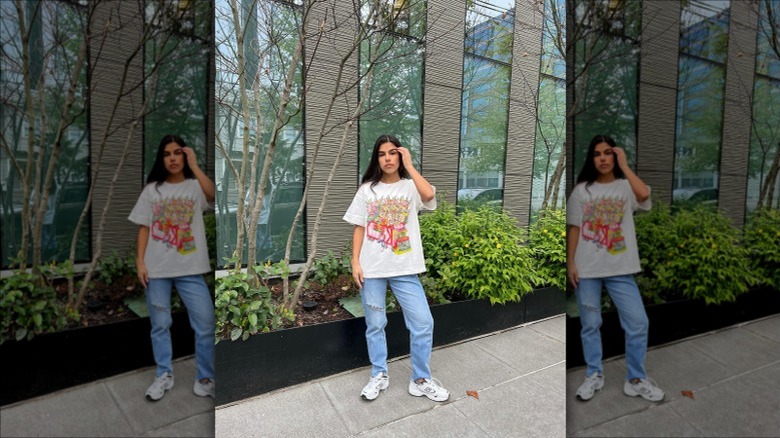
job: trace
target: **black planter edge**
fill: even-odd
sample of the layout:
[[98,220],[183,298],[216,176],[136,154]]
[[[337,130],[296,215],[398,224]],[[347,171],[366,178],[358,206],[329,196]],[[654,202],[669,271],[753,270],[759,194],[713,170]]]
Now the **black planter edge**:
[[[648,339],[648,348],[670,343],[694,336],[780,313],[780,291],[766,287],[752,289],[748,292],[737,297],[736,301],[717,305],[708,305],[702,300],[685,300],[645,306],[650,324]],[[625,354],[625,337],[616,311],[602,312],[602,322],[601,331],[603,354],[603,360]],[[581,327],[580,318],[566,315],[566,365],[567,369],[585,366],[579,332]]]
[[[222,341],[216,345],[216,365],[217,385],[215,406],[222,406],[279,389],[369,365],[367,349],[364,336],[365,326],[364,317],[276,331],[253,336],[245,341]],[[542,288],[525,295],[521,301],[502,305],[492,305],[486,300],[472,300],[431,306],[434,322],[434,348],[466,340],[534,321],[565,313],[565,293],[558,288]],[[401,312],[388,313],[386,332],[389,359],[409,354],[408,335]]]
[[[0,357],[13,359],[0,361],[0,371],[2,375],[0,397],[0,407],[64,389],[155,365],[151,347],[150,332],[151,326],[148,317],[132,319],[93,326],[68,329],[57,332],[38,335],[31,340],[7,341],[0,346]],[[194,354],[194,337],[186,311],[172,313],[171,335],[174,359]]]

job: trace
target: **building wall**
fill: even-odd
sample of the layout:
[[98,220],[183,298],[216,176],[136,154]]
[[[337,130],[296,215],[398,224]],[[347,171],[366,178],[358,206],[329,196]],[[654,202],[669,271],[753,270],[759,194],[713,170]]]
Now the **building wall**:
[[[426,36],[421,166],[420,171],[447,201],[455,204],[458,188],[461,118],[461,102],[463,90],[464,38],[466,2],[449,0],[427,0],[427,32]],[[517,0],[515,19],[509,119],[504,188],[504,207],[523,224],[529,223],[535,133],[536,129],[536,99],[539,79],[542,13],[537,2]],[[311,60],[311,48],[306,47],[306,58],[312,69],[305,79],[307,89],[305,114],[306,136],[306,166],[308,171],[313,160],[317,138],[333,89],[333,76],[341,57],[351,45],[349,28],[354,25],[351,2],[335,2],[335,12],[341,25],[335,32],[327,32],[319,46],[315,57]],[[338,253],[351,241],[352,227],[341,219],[357,190],[357,127],[352,125],[336,172],[334,176],[318,233],[317,254],[321,255],[329,249]],[[339,127],[324,138],[317,156],[313,181],[310,186],[306,210],[307,251],[311,251],[311,237],[317,226],[317,215],[323,196],[328,175],[337,155],[344,127]],[[357,91],[351,90],[334,105],[329,126],[342,123],[358,102]],[[317,9],[308,25],[313,32],[327,12]],[[347,65],[357,67],[357,60],[351,58]],[[351,66],[346,71],[348,76],[357,74]],[[351,83],[347,77],[343,82]]]

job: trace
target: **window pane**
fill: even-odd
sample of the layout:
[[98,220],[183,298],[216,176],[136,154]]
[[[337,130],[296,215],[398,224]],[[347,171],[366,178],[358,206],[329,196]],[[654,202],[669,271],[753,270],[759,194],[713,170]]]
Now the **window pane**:
[[675,174],[673,198],[674,203],[695,202],[698,198],[692,196],[702,189],[717,188],[718,184],[717,172],[719,161],[723,116],[724,68],[701,60],[681,55],[679,66],[679,79],[675,153]]
[[[144,118],[144,175],[148,175],[154,162],[160,139],[167,134],[178,135],[194,149],[201,168],[206,169],[206,135],[208,112],[208,72],[210,55],[210,42],[208,36],[210,32],[211,5],[209,1],[152,3],[145,9],[147,25],[164,31],[148,41],[145,48],[145,67],[148,78],[145,84],[145,94],[148,99],[148,113]],[[156,74],[152,74],[156,67]]]
[[780,33],[780,2],[773,0],[760,0],[760,13],[758,35],[756,73],[765,75],[780,80],[780,36],[777,35]]
[[636,154],[637,83],[638,61],[638,49],[635,42],[621,38],[605,36],[597,40],[581,40],[576,42],[575,99],[575,140],[574,163],[575,174],[582,168],[589,143],[594,135],[607,135],[613,138],[619,146],[626,150],[630,166],[634,166]]
[[780,179],[776,170],[772,172],[773,165],[777,166],[780,159],[780,123],[780,81],[757,77],[754,90],[753,113],[753,122],[750,147],[749,172],[747,199],[747,210],[751,211],[759,206],[763,207],[780,208]]
[[511,61],[512,52],[514,21],[514,10],[515,4],[514,0],[493,0],[487,1],[475,0],[468,3],[466,19],[466,38],[465,42],[466,52],[472,54],[507,63]]
[[[9,156],[4,147],[0,153],[0,182],[3,186],[0,201],[2,243],[0,253],[3,267],[8,266],[10,258],[16,257],[21,248],[23,194],[25,184],[29,187],[31,195],[30,206],[34,206],[42,197],[42,187],[45,173],[52,157],[68,89],[86,29],[86,8],[59,2],[31,2],[22,2],[30,44],[30,58],[29,62],[33,113],[35,117],[31,121],[26,112],[25,89],[22,65],[22,47],[18,15],[12,2],[0,2],[0,76],[0,129],[4,142],[12,152]],[[84,59],[78,79],[74,103],[69,114],[65,114],[64,121],[67,126],[61,136],[61,147],[57,160],[47,203],[41,207],[43,211],[41,243],[43,261],[67,259],[75,227],[84,207],[89,185],[89,143],[86,102],[88,61]],[[75,261],[89,260],[89,238],[90,222],[88,214],[81,228]],[[28,151],[29,125],[34,125],[32,156]],[[31,175],[23,179],[16,169],[25,170],[32,159]],[[35,169],[40,160],[41,173]],[[30,211],[30,224],[35,213]],[[28,242],[32,250],[32,239]]]
[[[244,125],[238,78],[235,32],[231,10],[227,0],[221,0],[216,3],[216,123],[216,151],[215,175],[217,187],[217,263],[222,266],[235,249],[237,232],[236,211],[240,202],[247,206],[256,199],[245,196],[240,199],[236,172],[240,172],[243,158],[251,166],[255,145],[259,145],[256,174],[259,179],[271,136],[285,80],[297,42],[300,11],[286,4],[268,1],[264,2],[241,1],[241,20],[245,21],[251,5],[255,5],[246,32],[247,94],[249,101],[249,126]],[[277,137],[268,184],[260,211],[256,236],[258,261],[268,260],[277,261],[283,258],[289,231],[302,198],[304,179],[303,168],[304,156],[302,114],[300,103],[302,65],[299,61],[297,75],[283,119],[285,123]],[[291,259],[298,262],[304,258],[304,217],[300,217],[295,230]],[[244,194],[249,192],[250,178],[248,169],[244,184]],[[258,80],[259,99],[254,99],[253,80]],[[244,154],[245,140],[248,153]],[[249,244],[245,239],[244,248]]]
[[503,189],[503,176],[507,136],[508,102],[510,71],[509,67],[490,61],[474,57],[467,54],[464,59],[464,87],[462,97],[462,109],[458,204],[463,207],[484,204],[501,205],[501,198],[478,196],[488,189]]
[[542,61],[537,108],[537,121],[534,152],[533,180],[531,198],[531,218],[542,208],[564,207],[565,180],[564,176],[566,128],[565,41],[565,0],[546,0],[542,47]]
[[373,70],[370,90],[364,105],[365,113],[360,117],[359,128],[360,138],[359,177],[363,175],[369,163],[374,143],[380,135],[389,134],[396,136],[403,145],[411,150],[415,161],[415,167],[420,171],[422,95],[423,63],[424,52],[422,44],[418,41],[395,37],[388,34],[377,34],[361,45],[361,73],[365,75],[371,59],[376,59]]
[[681,17],[681,33],[680,48],[681,52],[697,57],[703,58],[722,63],[726,61],[728,42],[729,10],[729,0],[710,0],[706,1],[690,0],[683,7]]

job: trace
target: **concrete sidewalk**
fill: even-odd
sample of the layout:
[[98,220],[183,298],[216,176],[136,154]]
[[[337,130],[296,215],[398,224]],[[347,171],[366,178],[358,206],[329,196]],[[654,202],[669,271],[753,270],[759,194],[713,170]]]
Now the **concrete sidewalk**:
[[193,395],[192,389],[196,375],[195,360],[191,356],[174,361],[175,386],[158,403],[145,400],[145,391],[154,379],[155,368],[151,367],[111,377],[2,407],[0,411],[0,437],[40,436],[45,437],[72,436],[81,437],[214,437],[214,400],[209,397],[204,398]]
[[[666,393],[665,401],[653,404],[640,398],[627,397],[621,392],[626,371],[624,357],[614,358],[604,362],[605,387],[588,402],[576,401],[575,393],[585,376],[584,366],[567,370],[567,433],[571,436],[732,436],[737,437],[780,436],[780,314],[771,316],[657,347],[649,351],[646,360],[646,372]],[[682,391],[693,391],[693,399],[682,395]],[[579,342],[577,338],[568,342]]]
[[[233,437],[404,437],[509,437],[530,436],[565,437],[565,315],[550,318],[452,345],[434,349],[431,360],[432,373],[451,394],[450,401],[439,403],[409,395],[406,388],[411,370],[409,357],[389,361],[390,387],[373,402],[363,401],[358,395],[370,376],[370,366],[279,390],[217,408],[215,412],[216,436]],[[478,391],[479,399],[466,395],[467,390]]]

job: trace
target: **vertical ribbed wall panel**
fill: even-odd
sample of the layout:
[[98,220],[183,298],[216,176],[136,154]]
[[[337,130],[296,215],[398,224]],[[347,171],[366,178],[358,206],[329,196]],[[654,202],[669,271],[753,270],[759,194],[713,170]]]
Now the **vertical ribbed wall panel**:
[[457,195],[460,142],[461,107],[463,73],[465,1],[428,0],[424,92],[423,123],[422,172],[428,181],[436,187],[439,194],[444,194],[447,200],[454,203]]
[[674,2],[652,1],[644,0],[642,12],[642,43],[640,56],[638,114],[637,174],[653,189],[655,199],[671,203],[674,171],[675,123],[675,113],[677,94],[677,73],[679,45],[680,11],[679,3]]
[[539,86],[543,14],[534,2],[517,1],[516,6],[513,48],[513,54],[508,122],[504,187],[504,206],[509,213],[517,218],[521,225],[529,224],[530,203],[533,175],[534,146],[536,131],[536,104]]
[[[335,87],[341,91],[356,82],[359,50],[355,50],[346,63],[340,83],[335,83],[341,59],[348,55],[354,44],[354,33],[357,29],[356,12],[353,8],[353,2],[335,1],[314,3],[307,29],[306,63],[312,67],[305,79],[306,90],[306,170],[314,169],[314,175],[309,188],[306,210],[307,252],[312,252],[312,237],[319,208],[324,196],[327,179],[338,155],[339,147],[346,123],[358,102],[357,86],[335,100],[335,106],[324,129],[327,134],[321,141],[315,164],[314,155],[327,110],[331,102]],[[357,145],[357,122],[351,126],[339,165],[332,181],[319,228],[317,242],[317,254],[322,254],[329,249],[339,252],[351,239],[351,226],[341,219],[356,191]],[[314,47],[315,35],[326,16],[325,32],[315,52]],[[331,29],[335,22],[339,24],[337,29]]]
[[744,221],[750,137],[751,133],[751,107],[755,61],[757,16],[751,4],[746,2],[732,2],[729,32],[728,59],[726,70],[725,99],[718,199],[718,208],[738,226],[742,226]]
[[[143,99],[143,87],[136,86],[142,81],[143,69],[143,58],[141,50],[132,61],[126,80],[126,88],[136,87],[131,93],[120,97],[121,78],[125,62],[138,47],[143,24],[143,11],[138,2],[99,2],[92,25],[92,40],[90,46],[91,87],[90,100],[90,166],[93,177],[96,166],[100,166],[99,177],[91,182],[95,190],[91,211],[92,219],[92,231],[91,235],[94,251],[101,216],[108,200],[110,184],[121,158],[126,141],[130,135],[129,152],[116,184],[107,213],[102,241],[102,254],[108,254],[113,250],[124,251],[136,244],[137,227],[126,219],[140,194],[143,177],[142,154],[142,137],[143,125],[139,121],[133,129],[134,116],[141,110]],[[98,156],[104,134],[109,127],[112,131],[105,142],[102,160],[98,163]],[[115,102],[119,102],[113,121],[109,121]],[[109,32],[103,34],[109,21]]]

